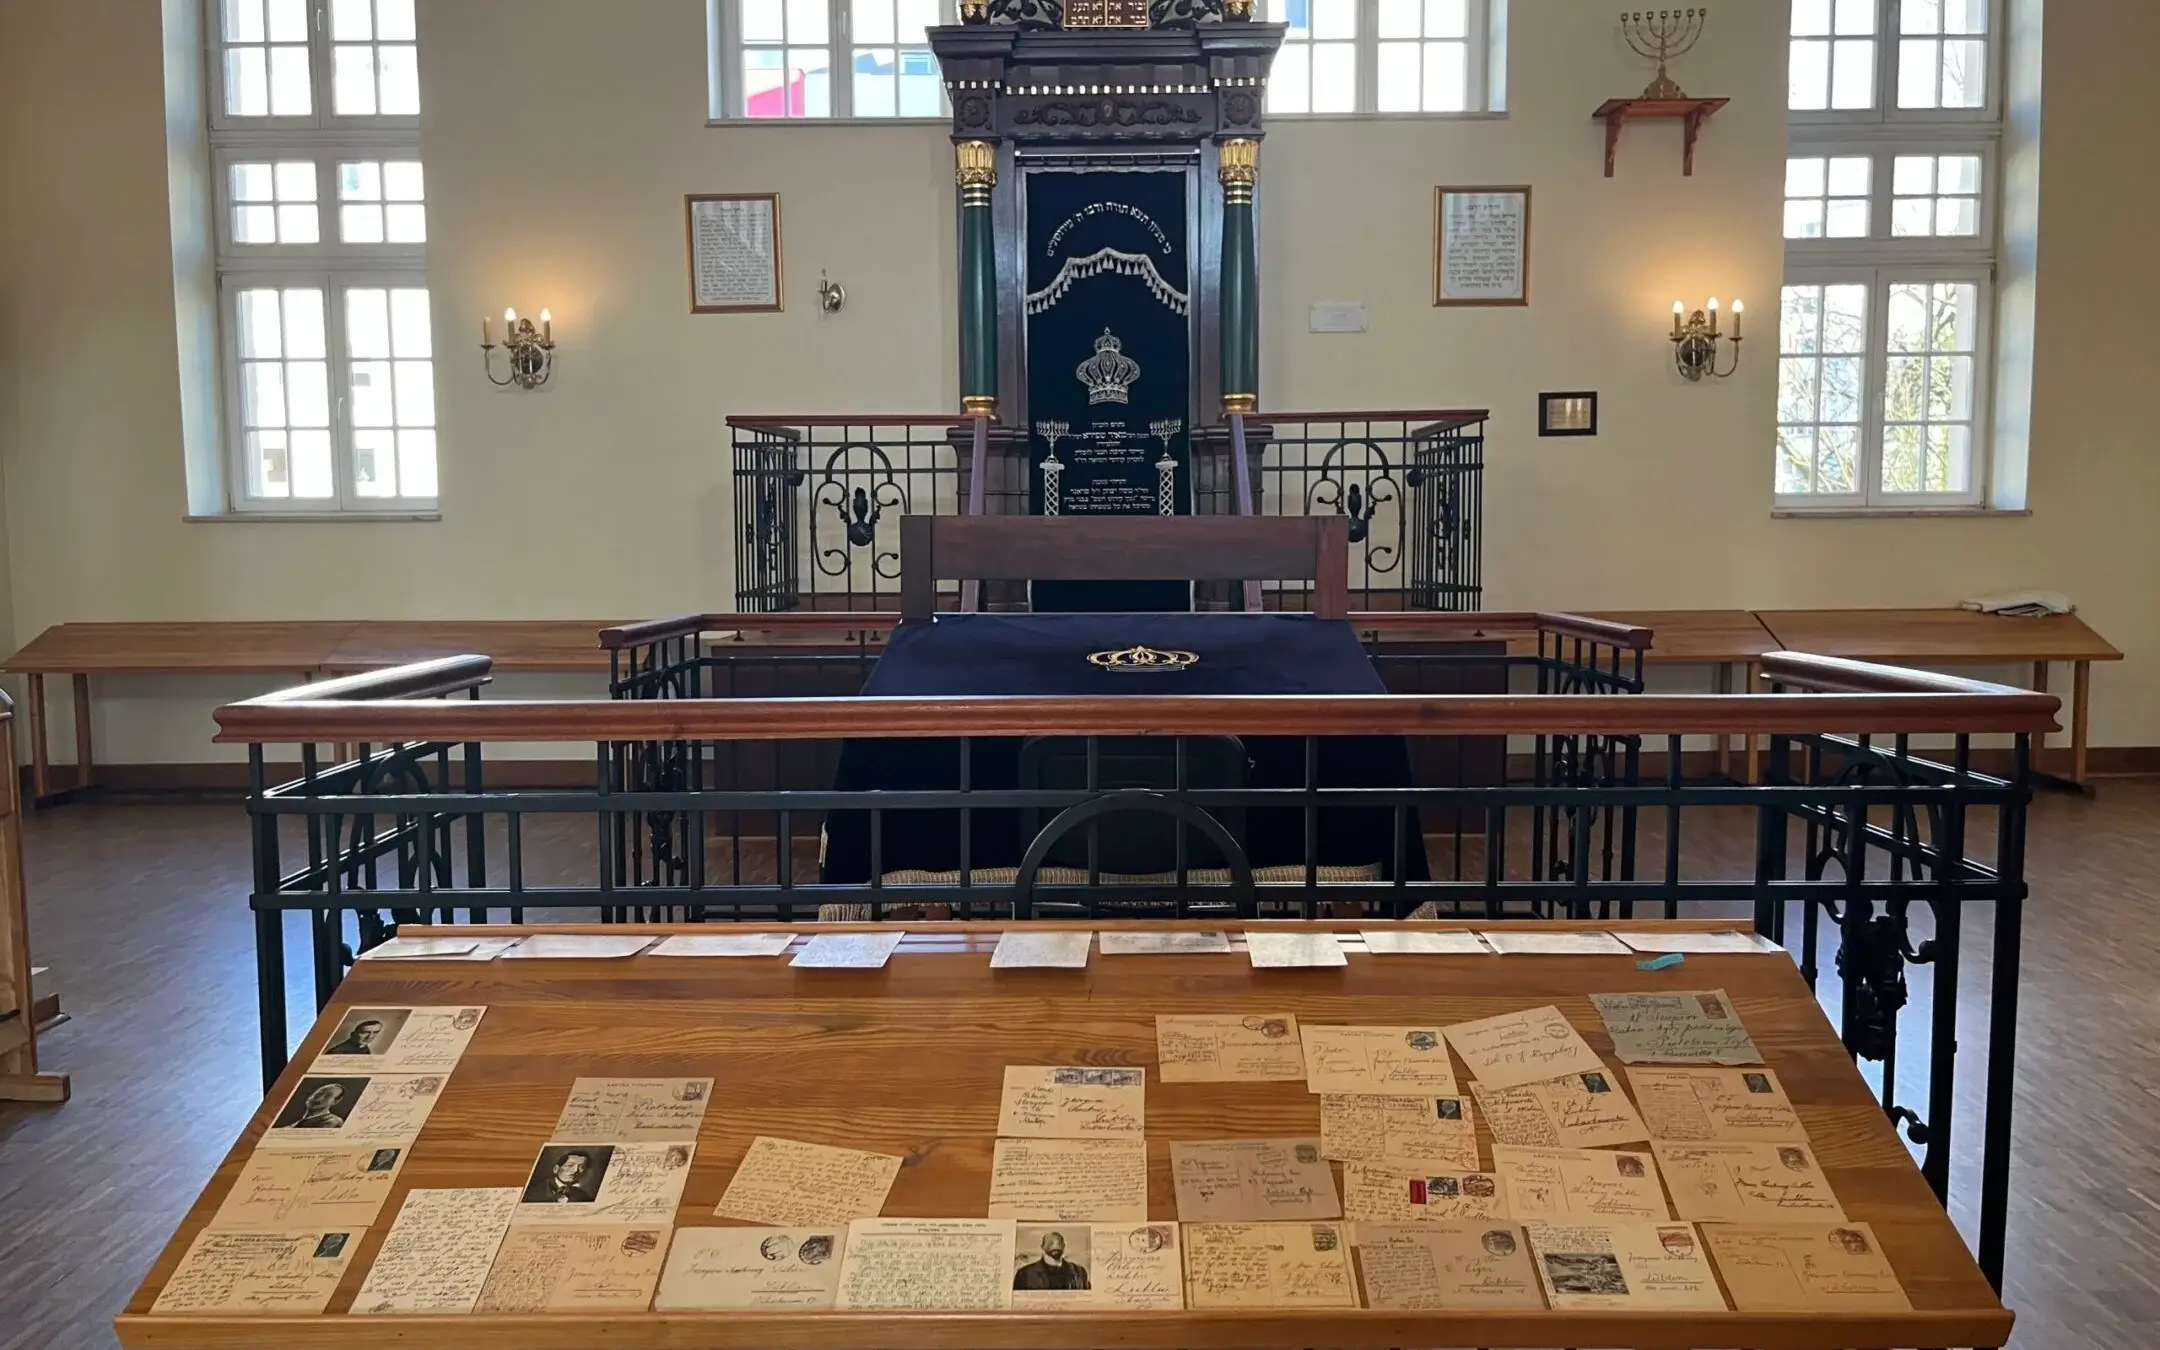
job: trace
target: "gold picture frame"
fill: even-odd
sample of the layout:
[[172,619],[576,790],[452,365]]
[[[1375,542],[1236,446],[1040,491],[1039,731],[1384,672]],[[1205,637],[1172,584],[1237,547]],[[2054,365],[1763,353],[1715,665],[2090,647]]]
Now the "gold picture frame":
[[[1525,307],[1529,306],[1532,188],[1528,185],[1435,187],[1434,211],[1433,305],[1440,307]],[[1482,228],[1489,237],[1471,241],[1456,239],[1453,256],[1462,264],[1455,279],[1450,277],[1451,198],[1461,201],[1454,233],[1470,227]],[[1492,256],[1496,248],[1513,255],[1497,260]]]
[[[780,203],[777,192],[721,194],[688,194],[685,198],[686,246],[692,315],[780,312],[784,306]],[[721,267],[726,253],[759,255],[761,243],[763,256],[756,273],[763,286],[745,285],[744,267]],[[707,228],[708,249],[700,251],[701,215]]]

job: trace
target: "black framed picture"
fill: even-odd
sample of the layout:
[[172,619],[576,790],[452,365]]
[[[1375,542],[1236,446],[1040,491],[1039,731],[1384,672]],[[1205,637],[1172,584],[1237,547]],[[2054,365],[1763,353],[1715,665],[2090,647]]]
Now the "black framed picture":
[[1538,434],[1542,437],[1565,436],[1594,436],[1598,434],[1598,394],[1594,391],[1548,392],[1539,394]]

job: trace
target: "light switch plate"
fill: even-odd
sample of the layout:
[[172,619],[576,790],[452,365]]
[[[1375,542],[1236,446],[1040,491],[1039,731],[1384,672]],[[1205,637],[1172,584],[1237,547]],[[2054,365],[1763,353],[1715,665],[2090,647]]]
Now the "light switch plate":
[[1369,330],[1367,306],[1362,302],[1332,301],[1315,303],[1310,308],[1309,331],[1316,333],[1362,333]]

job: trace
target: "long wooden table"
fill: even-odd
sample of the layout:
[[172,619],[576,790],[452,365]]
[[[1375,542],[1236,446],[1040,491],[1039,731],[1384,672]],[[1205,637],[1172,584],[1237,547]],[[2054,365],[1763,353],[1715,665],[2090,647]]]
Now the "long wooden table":
[[[815,1350],[1190,1350],[1194,1347],[1753,1347],[1758,1350],[2004,1345],[2012,1324],[1786,955],[1689,956],[1681,968],[1645,974],[1632,956],[1352,956],[1343,969],[1254,970],[1244,954],[1105,957],[1080,970],[990,970],[999,924],[921,924],[882,971],[793,969],[784,958],[361,962],[115,1323],[128,1350],[482,1350],[680,1350],[799,1347]],[[1340,1312],[837,1313],[767,1312],[353,1317],[345,1314],[407,1189],[520,1185],[577,1076],[711,1075],[717,1080],[676,1224],[705,1226],[753,1135],[768,1134],[906,1156],[883,1211],[887,1216],[980,1217],[986,1208],[1002,1071],[1006,1064],[1154,1064],[1156,1013],[1289,1012],[1312,1023],[1445,1024],[1556,1003],[1599,1053],[1613,1052],[1588,993],[1723,987],[1793,1100],[1849,1217],[1872,1224],[1916,1311],[1900,1314]],[[265,1126],[349,1005],[484,1003],[490,1009],[324,1316],[159,1316],[148,1311],[185,1249],[222,1200]],[[1170,1140],[1315,1134],[1320,1108],[1303,1083],[1165,1084],[1150,1072],[1146,1105],[1152,1218],[1176,1215],[1167,1151]],[[871,925],[797,925],[789,931],[867,931]],[[1356,923],[1306,923],[1272,928],[1355,930]],[[1731,922],[1631,925],[1699,931]]]

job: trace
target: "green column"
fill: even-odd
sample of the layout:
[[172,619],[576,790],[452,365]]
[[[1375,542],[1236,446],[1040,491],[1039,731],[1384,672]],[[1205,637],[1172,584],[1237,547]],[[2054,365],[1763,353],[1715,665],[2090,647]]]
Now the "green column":
[[994,145],[983,140],[958,143],[956,180],[960,199],[960,291],[961,390],[963,410],[970,415],[996,416],[998,375],[996,298],[992,196],[996,181]]
[[1223,217],[1220,338],[1222,405],[1225,414],[1255,411],[1257,404],[1258,352],[1258,276],[1253,199],[1257,175],[1258,141],[1239,137],[1221,142],[1218,176],[1223,189]]

